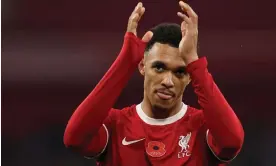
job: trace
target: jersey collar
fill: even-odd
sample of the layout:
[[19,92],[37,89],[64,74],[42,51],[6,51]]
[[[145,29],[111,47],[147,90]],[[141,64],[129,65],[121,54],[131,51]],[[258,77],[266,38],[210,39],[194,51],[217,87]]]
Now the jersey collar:
[[155,119],[150,117],[146,115],[142,109],[141,103],[136,106],[136,110],[139,117],[146,123],[150,125],[160,125],[158,126],[167,125],[173,123],[177,121],[183,117],[184,117],[184,116],[187,111],[188,106],[187,105],[183,103],[182,106],[181,110],[176,114],[170,117],[163,119]]

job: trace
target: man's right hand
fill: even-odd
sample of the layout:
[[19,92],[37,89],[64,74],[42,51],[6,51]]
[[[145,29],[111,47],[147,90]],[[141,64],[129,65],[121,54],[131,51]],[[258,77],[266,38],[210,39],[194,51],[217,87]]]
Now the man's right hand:
[[[141,18],[143,15],[145,11],[145,7],[143,7],[143,5],[140,1],[136,6],[134,10],[130,16],[128,21],[127,32],[131,32],[132,33],[136,36],[137,36],[137,31],[138,23]],[[149,42],[149,41],[151,38],[153,34],[151,31],[149,31],[143,36],[142,41],[145,42]]]

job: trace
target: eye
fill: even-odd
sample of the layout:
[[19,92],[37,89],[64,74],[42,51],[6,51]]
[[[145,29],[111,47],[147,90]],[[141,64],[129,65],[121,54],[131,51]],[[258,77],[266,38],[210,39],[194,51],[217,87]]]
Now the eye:
[[160,66],[156,66],[155,68],[156,72],[159,72],[160,73],[164,71],[165,70],[164,67]]
[[166,66],[163,62],[157,61],[155,62],[153,62],[152,67],[157,73],[160,73],[166,70]]
[[175,74],[177,77],[183,77],[186,73],[185,69],[180,69],[176,71]]
[[178,77],[183,77],[184,75],[184,73],[182,72],[175,72],[175,75]]

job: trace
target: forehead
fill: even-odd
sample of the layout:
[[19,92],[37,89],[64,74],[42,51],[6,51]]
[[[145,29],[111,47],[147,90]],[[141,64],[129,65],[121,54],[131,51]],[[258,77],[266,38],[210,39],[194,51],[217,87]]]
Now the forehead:
[[146,62],[151,63],[155,62],[156,61],[161,61],[165,63],[167,65],[172,67],[185,66],[185,64],[179,53],[179,49],[171,46],[167,44],[155,43],[152,48],[148,51],[148,55],[144,58],[146,58]]

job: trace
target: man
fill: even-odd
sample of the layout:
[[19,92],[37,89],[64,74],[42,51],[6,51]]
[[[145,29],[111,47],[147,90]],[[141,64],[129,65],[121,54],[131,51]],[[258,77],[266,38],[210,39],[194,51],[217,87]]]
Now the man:
[[[217,87],[207,69],[207,61],[205,57],[198,58],[197,50],[198,28],[198,17],[189,5],[180,0],[179,4],[182,11],[187,13],[188,17],[180,11],[176,14],[183,20],[180,26],[173,24],[160,24],[145,34],[141,41],[136,35],[136,31],[138,23],[145,11],[142,3],[138,3],[130,17],[122,49],[114,63],[95,88],[75,111],[70,120],[65,131],[64,142],[67,147],[88,157],[97,157],[99,165],[142,166],[150,165],[175,166],[185,165],[190,166],[217,165],[231,161],[239,152],[242,146],[244,138],[244,132],[239,120]],[[112,108],[124,87],[138,65],[140,73],[144,76],[144,97],[142,103],[119,110]],[[200,111],[181,102],[185,87],[191,82],[201,107]]]

